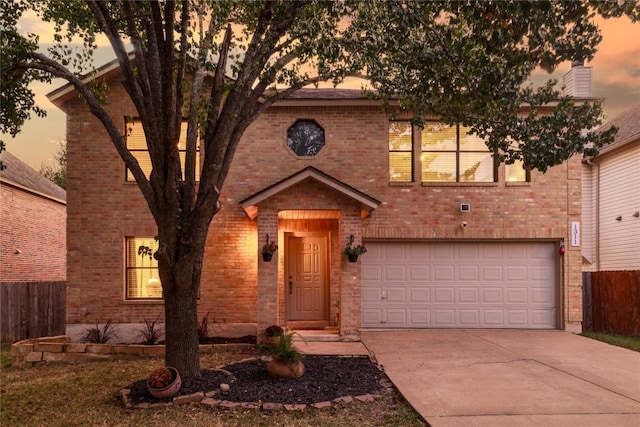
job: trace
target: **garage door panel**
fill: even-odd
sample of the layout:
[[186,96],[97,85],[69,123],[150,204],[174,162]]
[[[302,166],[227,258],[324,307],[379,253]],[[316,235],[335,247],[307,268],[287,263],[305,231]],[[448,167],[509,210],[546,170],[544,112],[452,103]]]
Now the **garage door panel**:
[[514,310],[510,309],[511,310],[506,310],[506,323],[512,327],[525,327],[529,324],[527,322],[528,318],[527,314],[529,313],[527,309],[518,310]]
[[474,327],[480,323],[480,310],[476,309],[474,310],[466,310],[462,309],[458,311],[458,325],[462,327]]
[[479,289],[476,287],[459,287],[458,290],[458,302],[462,304],[479,304]]
[[387,326],[402,327],[407,324],[407,309],[388,309],[386,312],[386,320]]
[[541,305],[552,305],[555,298],[554,293],[550,289],[546,288],[531,288],[529,292],[529,299],[532,304]]
[[500,287],[482,287],[482,299],[481,304],[504,304],[504,289]]
[[468,261],[466,262],[471,262],[475,261],[479,259],[479,247],[475,245],[464,245],[458,247],[458,259]]
[[510,305],[517,304],[528,304],[528,289],[524,287],[518,288],[513,287],[508,289],[507,290],[507,294],[506,304]]
[[362,313],[363,315],[363,324],[381,325],[383,324],[382,313],[382,309],[363,309]]
[[406,295],[408,290],[404,287],[399,288],[388,288],[386,295],[386,298],[389,304],[400,303],[404,304],[407,303]]
[[[363,327],[390,328],[420,328],[424,327],[447,328],[524,328],[555,329],[557,320],[556,255],[555,244],[546,242],[504,242],[406,243],[399,242],[387,243],[372,242],[367,244],[371,251],[362,260],[363,282],[362,297]],[[380,253],[380,258],[370,256]]]
[[514,282],[515,281],[526,281],[528,276],[528,270],[526,265],[509,265],[505,267],[506,273],[506,280]]
[[481,265],[480,268],[480,278],[479,278],[482,282],[499,281],[503,281],[503,266],[499,265]]
[[491,261],[492,260],[497,260],[501,262],[504,256],[503,253],[503,246],[498,244],[493,245],[480,245],[480,255],[482,259]]
[[430,270],[428,265],[408,265],[408,279],[410,282],[421,281],[428,281],[430,278]]
[[453,265],[434,265],[433,267],[434,275],[433,280],[436,282],[450,282],[454,280],[455,276],[455,269]]
[[382,276],[382,266],[374,264],[375,265],[363,265],[362,272],[362,278],[363,282],[368,283],[380,283]]
[[406,260],[406,246],[401,243],[392,243],[385,246],[383,253],[383,258],[389,260],[397,259],[402,260]]
[[535,325],[541,326],[543,327],[548,324],[554,322],[556,315],[555,310],[548,309],[544,310],[530,310],[530,321]]
[[482,315],[482,322],[481,327],[501,327],[504,323],[504,310],[500,309],[484,309]]
[[431,300],[431,294],[430,289],[426,286],[411,286],[410,291],[410,302],[419,304],[423,303],[429,303]]
[[390,264],[392,265],[387,265],[385,269],[384,280],[390,282],[397,281],[404,282],[406,279],[406,275],[405,273],[406,269],[405,265],[396,265]]
[[550,280],[552,280],[555,274],[555,269],[545,266],[534,266],[530,267],[529,274],[530,280],[544,282]]
[[410,323],[416,327],[427,327],[431,325],[431,310],[427,309],[410,309]]
[[436,305],[444,303],[447,304],[453,303],[455,300],[455,288],[451,287],[436,287],[434,290],[434,296],[433,301]]
[[367,287],[362,289],[362,297],[364,305],[370,305],[374,303],[378,303],[381,301],[382,291],[382,287]]
[[448,309],[438,309],[434,310],[434,327],[455,327],[455,311],[452,307]]
[[475,265],[461,265],[463,266],[458,266],[457,271],[457,281],[470,281],[477,282],[479,279],[479,266]]

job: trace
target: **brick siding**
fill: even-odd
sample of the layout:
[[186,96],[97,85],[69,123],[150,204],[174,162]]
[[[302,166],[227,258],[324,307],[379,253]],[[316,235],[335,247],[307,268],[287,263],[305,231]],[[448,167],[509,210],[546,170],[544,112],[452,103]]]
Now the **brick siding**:
[[[339,106],[286,106],[270,108],[247,130],[239,146],[221,195],[222,209],[213,220],[206,245],[198,317],[210,312],[210,319],[227,323],[255,323],[260,327],[284,321],[284,284],[282,245],[271,263],[262,263],[259,251],[266,232],[281,245],[284,231],[331,230],[331,320],[336,316],[335,299],[339,299],[342,334],[357,333],[360,323],[360,263],[347,263],[341,251],[351,233],[359,240],[410,239],[437,240],[537,239],[554,240],[568,239],[569,222],[580,220],[580,162],[578,157],[543,174],[533,171],[530,184],[509,185],[504,182],[504,165],[499,168],[499,183],[454,185],[388,184],[388,116],[377,106]],[[83,103],[72,98],[63,106],[68,118],[68,273],[67,316],[70,323],[114,322],[140,322],[163,312],[161,303],[124,301],[124,236],[152,236],[157,234],[153,220],[135,183],[126,183],[123,164],[99,122],[88,113]],[[243,212],[240,201],[310,165],[383,203],[368,218],[361,220],[359,203],[339,192],[312,181],[302,182],[260,203],[258,219],[251,221]],[[565,321],[579,321],[581,317],[580,249],[567,246],[567,252],[563,260],[562,316]],[[295,156],[286,145],[287,128],[299,119],[313,119],[324,128],[326,144],[317,156],[308,159]],[[277,219],[277,212],[283,209],[337,209],[342,211],[339,222],[315,223]],[[119,84],[111,87],[108,109],[117,122],[136,114]],[[461,202],[470,203],[472,212],[462,214],[458,208]],[[462,219],[469,224],[464,231],[460,226]]]
[[[35,282],[64,281],[66,277],[66,208],[64,204],[10,185],[3,182],[0,186],[0,221],[2,228],[0,235],[0,282]],[[17,248],[21,253],[15,254]]]

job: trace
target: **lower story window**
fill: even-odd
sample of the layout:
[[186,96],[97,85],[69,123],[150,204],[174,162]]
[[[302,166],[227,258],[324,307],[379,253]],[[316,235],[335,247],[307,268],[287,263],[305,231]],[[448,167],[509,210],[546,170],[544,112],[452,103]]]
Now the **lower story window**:
[[145,246],[154,250],[157,246],[157,241],[152,237],[128,237],[125,239],[126,279],[126,299],[162,299],[162,289],[159,277],[157,260],[152,256],[138,254],[140,246]]

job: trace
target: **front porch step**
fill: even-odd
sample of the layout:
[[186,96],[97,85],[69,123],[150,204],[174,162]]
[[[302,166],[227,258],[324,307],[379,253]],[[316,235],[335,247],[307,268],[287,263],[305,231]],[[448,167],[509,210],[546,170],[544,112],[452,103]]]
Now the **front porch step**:
[[338,332],[334,332],[326,330],[295,330],[295,329],[290,332],[294,332],[293,341],[312,342],[349,342],[360,341],[359,337],[355,336],[341,336]]

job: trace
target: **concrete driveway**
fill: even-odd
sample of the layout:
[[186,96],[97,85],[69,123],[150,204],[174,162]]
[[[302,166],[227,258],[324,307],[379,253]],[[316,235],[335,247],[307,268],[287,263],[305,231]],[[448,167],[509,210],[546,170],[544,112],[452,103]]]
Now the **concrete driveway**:
[[563,331],[465,330],[404,330],[400,331],[364,331],[361,335],[364,344],[384,368],[388,376],[408,401],[433,427],[452,426],[640,426],[640,353],[616,347]]

